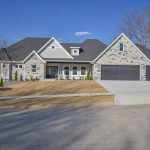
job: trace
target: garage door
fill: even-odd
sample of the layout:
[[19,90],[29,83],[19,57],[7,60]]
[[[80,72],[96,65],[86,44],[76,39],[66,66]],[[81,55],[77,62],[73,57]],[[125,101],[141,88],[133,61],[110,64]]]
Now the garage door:
[[102,65],[101,68],[101,79],[104,80],[140,80],[140,66],[136,66],[122,65]]
[[149,81],[150,81],[150,66],[146,66],[146,80]]

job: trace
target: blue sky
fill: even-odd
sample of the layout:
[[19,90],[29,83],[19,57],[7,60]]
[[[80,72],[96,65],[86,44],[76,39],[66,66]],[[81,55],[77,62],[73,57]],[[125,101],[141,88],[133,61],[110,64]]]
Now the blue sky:
[[[123,17],[125,13],[130,12],[136,9],[141,9],[146,6],[150,6],[150,0],[0,0],[0,35],[4,36],[13,42],[20,40],[26,37],[54,37],[58,39],[62,40],[66,42],[80,42],[87,38],[96,38],[101,40],[106,43],[110,43],[112,39],[119,34],[119,27],[121,23]],[[80,35],[85,34],[87,35]]]

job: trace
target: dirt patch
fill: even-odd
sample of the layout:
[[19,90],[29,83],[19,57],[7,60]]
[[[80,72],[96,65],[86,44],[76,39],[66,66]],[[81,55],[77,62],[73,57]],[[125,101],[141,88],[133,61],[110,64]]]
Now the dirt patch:
[[0,88],[0,92],[3,91],[8,91],[13,89],[9,87],[3,87],[5,88]]
[[103,92],[101,93],[108,92],[108,91],[94,81],[52,81],[32,81],[28,82],[25,82],[17,84],[14,84],[6,87],[7,89],[11,89],[9,90],[0,91],[0,96],[20,96],[33,95],[37,95],[54,94],[63,94],[80,93],[96,93]]

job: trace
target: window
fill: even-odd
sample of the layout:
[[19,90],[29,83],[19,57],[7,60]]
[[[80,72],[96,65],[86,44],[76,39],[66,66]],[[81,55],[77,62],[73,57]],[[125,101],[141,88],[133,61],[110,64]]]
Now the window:
[[86,67],[81,67],[81,75],[85,75],[86,73]]
[[19,65],[19,68],[22,68],[22,65]]
[[64,68],[64,75],[69,75],[69,67],[67,66],[65,67]]
[[77,67],[73,67],[73,75],[77,75]]
[[73,49],[71,49],[71,54],[77,56],[79,55],[79,49],[77,48]]
[[15,65],[15,68],[18,68],[18,65]]
[[120,43],[120,51],[123,51],[124,49],[124,43]]
[[16,63],[15,68],[22,68],[22,65],[21,64],[17,64]]
[[79,53],[78,52],[78,50],[74,49],[73,52],[75,54]]
[[36,72],[36,65],[32,65],[32,72]]
[[53,46],[52,44],[51,49],[53,49],[54,51],[55,47],[54,44]]

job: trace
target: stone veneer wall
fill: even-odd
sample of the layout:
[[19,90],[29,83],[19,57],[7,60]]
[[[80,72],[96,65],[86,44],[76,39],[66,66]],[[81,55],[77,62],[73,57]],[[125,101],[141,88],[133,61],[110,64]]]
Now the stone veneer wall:
[[[45,65],[42,61],[37,55],[33,54],[25,63],[25,79],[29,79],[30,81],[31,78],[35,79],[36,78],[40,79],[44,79]],[[32,65],[36,65],[37,66],[37,70],[34,74],[32,71]]]
[[[146,65],[150,65],[150,63],[129,41],[126,37],[123,36],[115,43],[97,60],[94,65],[94,79],[101,79],[101,65],[140,65],[140,69],[141,75],[140,73],[141,79],[142,80],[146,80]],[[124,51],[119,51],[119,47],[120,43],[124,43]]]
[[0,78],[2,78],[8,80],[9,80],[9,63],[0,63]]

